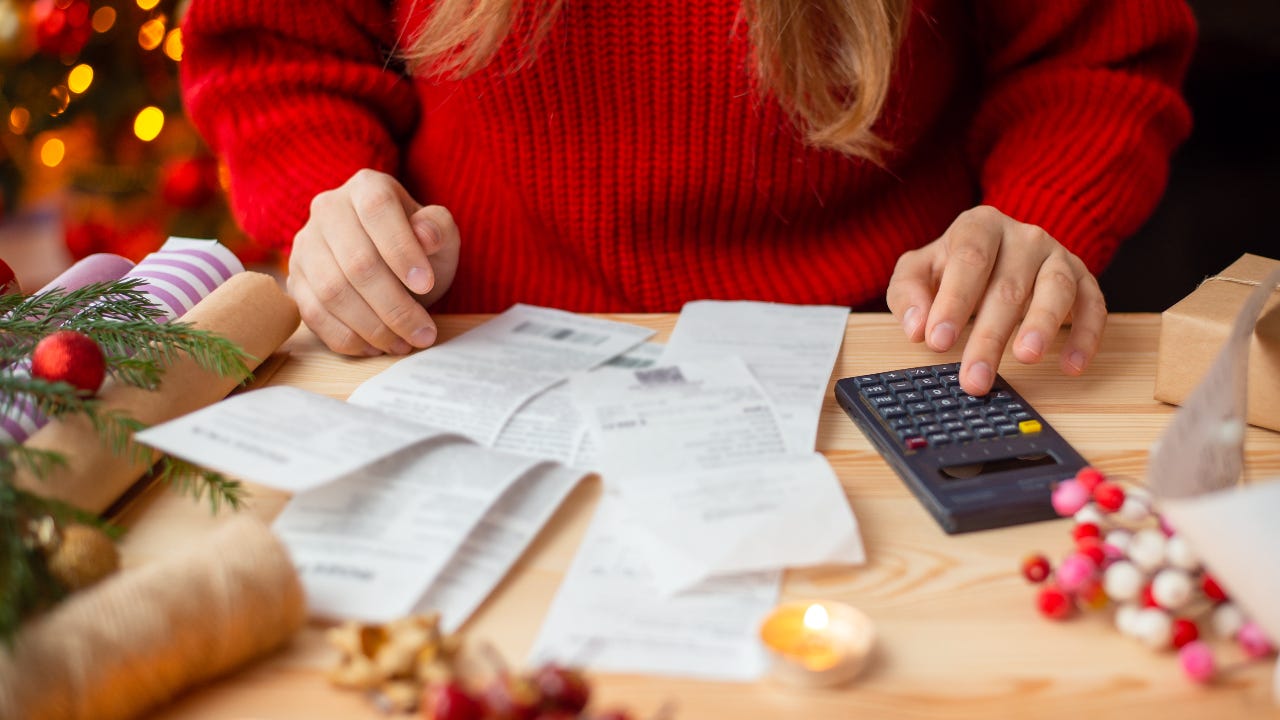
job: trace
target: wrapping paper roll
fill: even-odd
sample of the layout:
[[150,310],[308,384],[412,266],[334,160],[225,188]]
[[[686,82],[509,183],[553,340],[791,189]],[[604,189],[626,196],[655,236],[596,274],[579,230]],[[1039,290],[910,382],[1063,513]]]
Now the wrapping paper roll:
[[[88,419],[77,416],[51,421],[27,440],[26,446],[58,452],[68,461],[41,481],[24,470],[14,476],[18,487],[62,500],[94,513],[102,512],[146,471],[151,463],[136,463],[112,453],[101,441]],[[254,368],[292,334],[301,321],[295,304],[269,275],[243,271],[224,283],[182,317],[183,321],[227,338],[252,356],[249,364]],[[149,426],[183,415],[222,399],[244,379],[222,376],[201,368],[191,359],[184,356],[167,367],[159,390],[151,391],[111,382],[98,394],[103,410],[122,409]]]
[[74,291],[93,283],[118,280],[135,267],[133,262],[121,256],[107,253],[96,253],[84,257],[40,289],[37,294],[60,288],[67,291]]
[[[181,317],[201,300],[234,275],[243,271],[243,266],[233,253],[215,240],[200,240],[184,238],[170,238],[159,250],[148,255],[137,265],[122,257],[108,254],[97,254],[86,257],[46,286],[74,290],[94,282],[133,278],[146,281],[137,288],[165,315],[156,318],[158,322],[167,322]],[[48,419],[29,400],[21,400],[0,416],[0,441],[22,443],[47,423]],[[13,370],[17,373],[27,373],[30,365],[25,361]]]
[[130,718],[173,697],[185,687],[222,674],[283,644],[304,623],[305,605],[302,588],[286,550],[262,523],[248,516],[237,516],[207,537],[193,550],[120,573],[72,596],[46,614],[24,625],[11,652],[0,647],[0,717],[27,720],[118,720]]

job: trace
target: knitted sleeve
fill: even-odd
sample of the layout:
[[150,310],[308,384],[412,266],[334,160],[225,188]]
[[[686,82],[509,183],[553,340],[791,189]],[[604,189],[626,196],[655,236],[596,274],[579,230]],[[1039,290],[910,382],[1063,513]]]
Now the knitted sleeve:
[[1122,239],[1136,231],[1154,209],[1167,180],[1170,155],[1190,132],[1191,116],[1179,90],[1195,43],[1196,27],[1189,8],[1179,0],[1073,0],[1066,2],[1026,2],[1022,0],[986,0],[978,3],[979,43],[984,57],[985,87],[970,134],[968,148],[978,170],[985,202],[1016,219],[1041,226],[1080,257],[1095,274],[1108,263]]
[[319,192],[339,186],[357,170],[368,167],[395,174],[400,166],[400,145],[418,121],[418,103],[410,83],[389,59],[397,39],[386,3],[373,0],[339,0],[320,2],[297,0],[193,0],[183,21],[184,53],[180,80],[188,114],[209,145],[227,162],[231,180],[231,200],[235,216],[247,233],[259,242],[286,248],[308,216],[310,200]]

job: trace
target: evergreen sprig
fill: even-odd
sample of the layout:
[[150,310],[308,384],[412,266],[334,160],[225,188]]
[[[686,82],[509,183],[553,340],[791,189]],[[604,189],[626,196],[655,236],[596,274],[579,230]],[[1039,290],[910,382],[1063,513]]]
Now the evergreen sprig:
[[[50,382],[30,375],[28,359],[40,340],[56,330],[75,330],[92,338],[103,350],[107,371],[117,382],[151,390],[159,386],[166,368],[182,356],[189,357],[203,369],[242,381],[250,377],[249,358],[239,347],[224,338],[182,322],[163,322],[164,312],[155,306],[140,287],[145,280],[133,278],[89,285],[76,290],[53,290],[30,296],[0,295],[0,414],[12,415],[30,408],[49,418],[79,416],[90,422],[101,442],[114,454],[137,464],[150,463],[157,453],[134,441],[134,434],[146,426],[123,410],[103,407],[101,401],[64,382]],[[97,517],[71,505],[21,489],[13,481],[19,471],[41,480],[68,463],[60,454],[6,441],[0,444],[0,641],[10,644],[23,619],[56,603],[66,592],[49,573],[41,550],[33,541],[30,523],[49,516],[58,524],[74,522],[95,525],[116,536],[120,532]],[[163,454],[152,470],[157,479],[198,500],[207,498],[213,513],[225,506],[238,510],[243,504],[243,487],[233,479]]]

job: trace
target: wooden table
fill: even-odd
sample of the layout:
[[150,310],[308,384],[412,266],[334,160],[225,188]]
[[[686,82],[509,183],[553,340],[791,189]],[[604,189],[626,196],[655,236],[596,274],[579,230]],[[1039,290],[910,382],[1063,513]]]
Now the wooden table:
[[[1183,678],[1174,654],[1153,652],[1115,631],[1106,612],[1056,624],[1034,610],[1034,590],[1019,574],[1020,559],[1036,550],[1058,559],[1070,548],[1070,522],[1063,520],[952,537],[944,534],[840,409],[828,391],[817,440],[838,473],[859,523],[869,559],[865,567],[788,573],[784,596],[840,599],[863,609],[876,624],[880,639],[872,664],[856,683],[838,691],[801,691],[764,681],[744,685],[647,676],[595,677],[595,694],[605,706],[624,705],[645,718],[666,701],[674,701],[679,720],[710,718],[1005,718],[1009,717],[1250,718],[1280,716],[1268,693],[1273,663],[1238,664],[1215,687],[1197,687]],[[1112,315],[1100,353],[1084,378],[1059,375],[1055,361],[1028,367],[1007,358],[1000,372],[1087,458],[1107,473],[1141,477],[1148,449],[1175,409],[1151,400],[1160,319],[1157,315]],[[379,713],[360,694],[332,689],[322,675],[334,657],[322,640],[323,627],[310,626],[284,651],[209,686],[190,691],[157,718],[377,718]],[[524,659],[589,521],[600,489],[589,483],[578,488],[464,630],[471,640],[491,640],[509,660]],[[127,513],[126,562],[139,563],[195,542],[217,521],[204,506],[160,489],[147,495]],[[888,315],[852,315],[833,378],[959,359],[957,352],[939,356],[908,342]],[[329,353],[304,329],[285,345],[291,357],[271,381],[343,398],[363,380],[389,366],[393,359],[347,360]],[[1247,432],[1248,480],[1280,477],[1280,434],[1252,427]],[[275,517],[287,498],[278,492],[256,489],[249,511],[264,518]],[[489,316],[440,317],[441,338],[447,340]],[[610,316],[657,329],[664,342],[677,318],[666,316]],[[1240,658],[1234,647],[1220,645],[1220,661]],[[1274,558],[1274,549],[1259,549],[1259,560]]]

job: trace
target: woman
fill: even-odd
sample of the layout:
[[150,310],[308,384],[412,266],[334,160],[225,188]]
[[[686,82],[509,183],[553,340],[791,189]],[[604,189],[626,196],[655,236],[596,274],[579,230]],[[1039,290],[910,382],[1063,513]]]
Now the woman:
[[946,351],[972,316],[975,325],[963,353],[962,386],[985,393],[1007,343],[1022,362],[1038,362],[1065,319],[1073,322],[1059,362],[1067,373],[1081,373],[1097,349],[1106,309],[1094,275],[1150,213],[1164,187],[1169,156],[1189,131],[1190,117],[1178,90],[1194,42],[1195,24],[1185,4],[1171,0],[1025,2],[1021,0],[720,0],[547,0],[291,1],[193,0],[185,21],[183,79],[190,115],[231,170],[233,207],[247,232],[261,242],[291,247],[289,285],[307,323],[333,350],[349,354],[403,353],[433,343],[436,331],[426,309],[493,312],[518,301],[582,311],[676,311],[691,298],[728,298],[875,306],[882,294],[912,340]]

